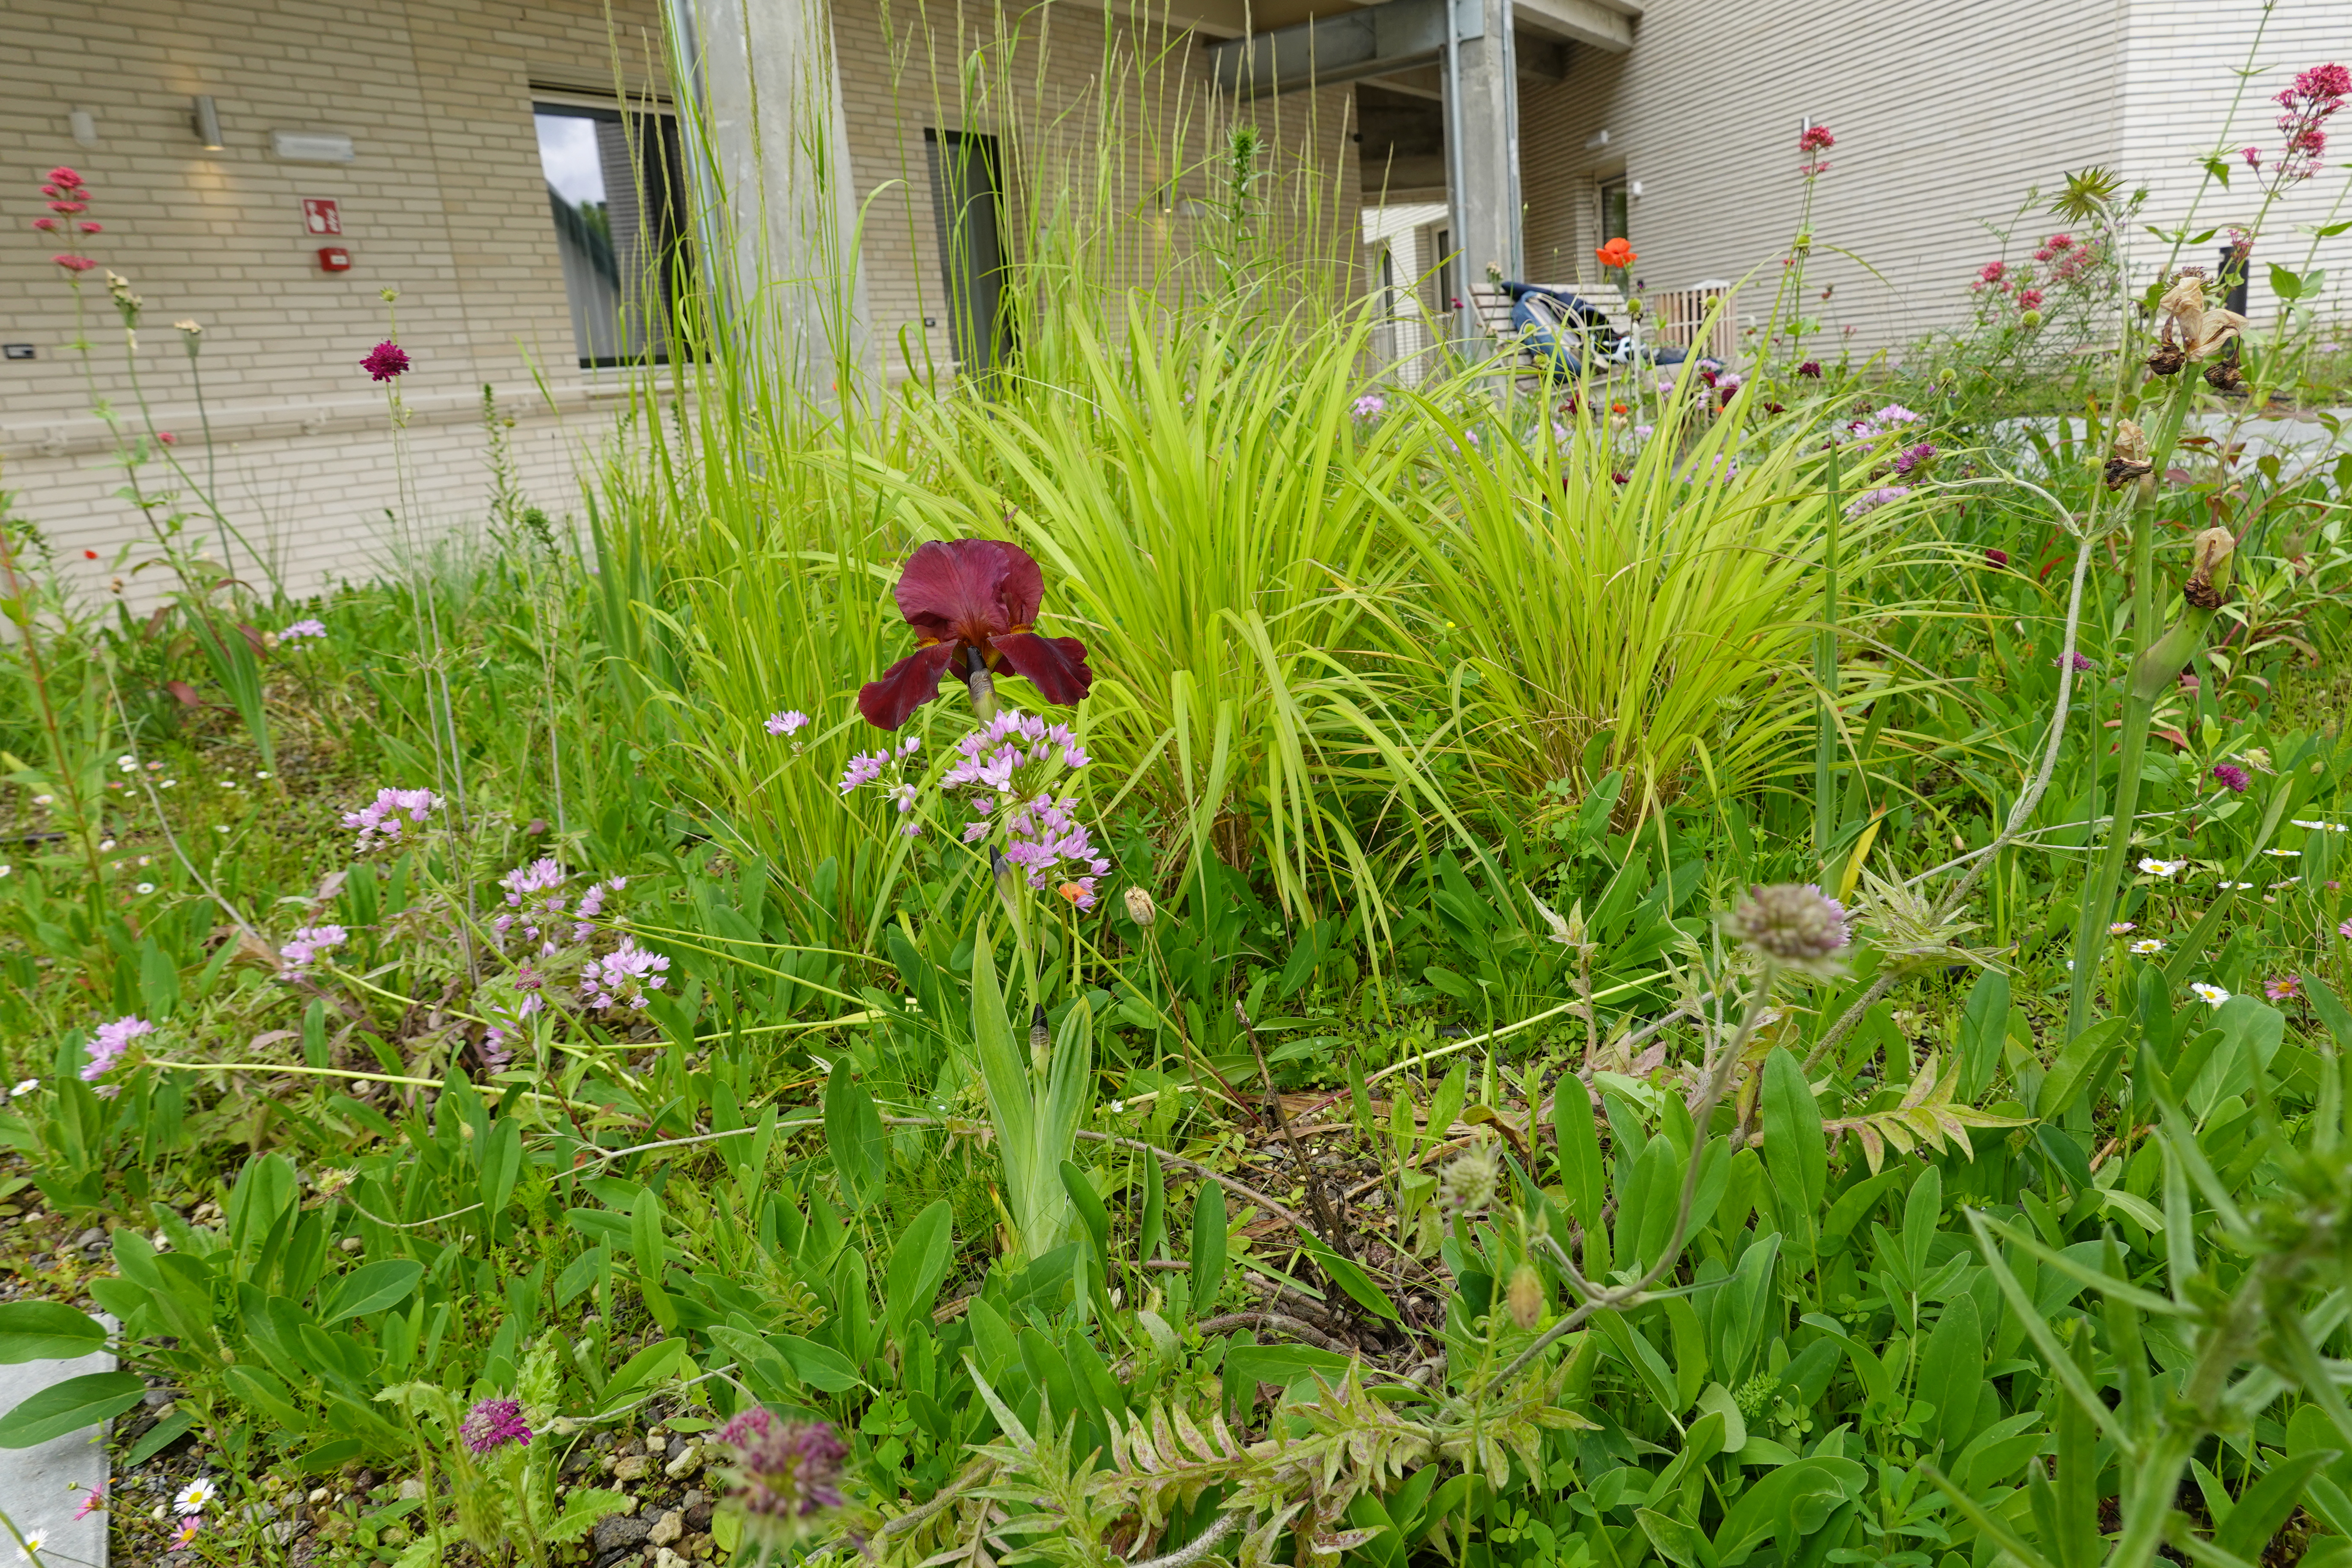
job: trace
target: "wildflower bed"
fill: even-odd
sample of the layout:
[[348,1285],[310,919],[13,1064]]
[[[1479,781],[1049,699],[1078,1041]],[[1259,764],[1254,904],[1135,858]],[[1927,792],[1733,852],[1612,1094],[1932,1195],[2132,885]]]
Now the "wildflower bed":
[[[1181,317],[1135,295],[1039,315],[1022,381],[850,427],[708,395],[751,369],[713,340],[699,390],[608,464],[577,546],[506,495],[485,545],[301,604],[212,572],[209,497],[128,420],[125,474],[163,468],[153,556],[179,587],[153,618],[86,616],[21,518],[5,528],[10,861],[0,869],[5,1358],[62,1359],[112,1345],[122,1364],[0,1415],[6,1445],[113,1419],[102,1507],[121,1561],[373,1563],[996,1562],[1727,1568],[2332,1564],[2352,1541],[2352,1412],[2344,1404],[2347,1007],[2344,460],[2254,462],[2181,436],[2191,416],[2242,421],[2293,369],[2296,312],[2262,333],[2178,268],[2122,337],[2089,445],[2020,458],[1947,363],[1892,381],[1823,363],[1779,315],[1749,362],[1519,390],[1476,365],[1412,388],[1367,385],[1361,313],[1304,331],[1238,296]],[[2124,317],[2112,246],[2136,210],[2092,171],[2062,197],[2067,287]],[[2314,132],[2343,83],[2307,72],[2286,107]],[[362,362],[400,416],[396,333]],[[1808,193],[1834,139],[1812,127],[1799,152]]]

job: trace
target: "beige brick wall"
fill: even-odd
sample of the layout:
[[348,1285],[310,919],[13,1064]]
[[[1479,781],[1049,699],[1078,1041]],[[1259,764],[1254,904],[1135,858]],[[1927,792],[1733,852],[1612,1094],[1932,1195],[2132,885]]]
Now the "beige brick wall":
[[[216,438],[217,499],[241,531],[277,556],[296,592],[369,570],[386,546],[383,510],[398,503],[383,399],[356,362],[387,331],[382,288],[398,289],[398,336],[416,363],[400,385],[411,405],[416,520],[435,527],[482,512],[489,486],[477,408],[486,381],[519,418],[511,440],[532,499],[558,512],[577,510],[572,457],[610,424],[596,376],[579,371],[530,110],[533,86],[613,90],[616,44],[633,89],[654,83],[653,0],[512,0],[488,5],[440,0],[350,7],[288,0],[126,0],[98,9],[58,0],[12,0],[0,60],[0,341],[36,344],[38,360],[0,363],[0,481],[93,593],[104,594],[119,552],[150,555],[136,513],[113,495],[123,481],[75,353],[72,297],[47,257],[60,247],[27,226],[40,213],[39,174],[58,162],[80,170],[105,229],[80,247],[131,279],[146,302],[135,363],[156,426],[181,437],[176,453],[203,473],[192,374],[173,319],[203,321],[202,383]],[[84,283],[96,394],[140,426],[119,323],[96,271]],[[285,164],[268,151],[272,130],[328,130],[352,135],[359,156],[350,165]],[[206,153],[188,128],[189,98],[199,92],[216,98],[226,147]],[[335,198],[344,232],[332,242],[305,234],[301,198]],[[93,113],[100,144],[85,149],[69,140],[69,111]],[[325,242],[349,248],[351,271],[321,272],[315,252]],[[156,462],[141,481],[200,504]],[[553,392],[552,406],[532,388],[536,370]]]
[[[60,246],[33,230],[41,173],[61,162],[81,171],[106,230],[83,247],[145,297],[136,385],[194,477],[205,473],[191,368],[171,321],[203,321],[201,368],[220,507],[298,595],[377,570],[396,544],[384,512],[403,505],[383,397],[356,363],[389,330],[381,289],[397,288],[397,335],[416,367],[402,380],[414,489],[401,531],[436,532],[482,516],[490,489],[478,400],[488,382],[517,422],[509,438],[530,498],[556,514],[580,511],[573,465],[611,432],[619,377],[580,369],[530,110],[535,89],[611,94],[617,79],[631,92],[660,91],[657,0],[394,0],[362,7],[294,0],[123,0],[97,11],[70,0],[11,0],[0,58],[0,342],[37,345],[37,361],[0,363],[0,482],[89,595],[150,602],[164,590],[140,514],[116,496],[125,479],[90,391],[142,429],[123,341],[98,271],[83,279],[91,355],[75,354],[73,296],[48,256]],[[900,341],[943,370],[952,357],[922,131],[929,125],[991,132],[1003,139],[1017,228],[1079,237],[1028,246],[1028,259],[1084,265],[1106,282],[1169,283],[1200,262],[1205,222],[1167,211],[1163,197],[1208,195],[1203,163],[1222,132],[1192,40],[1100,11],[1061,4],[1030,10],[838,0],[835,25],[856,184],[867,205],[865,249],[876,338],[895,361]],[[1280,99],[1255,111],[1276,142],[1260,191],[1267,226],[1343,269],[1356,258],[1352,94],[1345,88]],[[351,165],[289,164],[271,156],[272,130],[336,131],[354,139]],[[189,481],[152,460],[139,474],[207,539],[215,533]],[[205,152],[187,125],[190,98],[215,97],[226,147]],[[338,201],[344,232],[331,242],[305,234],[302,198]],[[72,110],[95,115],[100,145],[78,147],[68,132]],[[315,254],[323,242],[350,249],[351,271],[322,273]],[[226,542],[219,553],[253,576],[247,552]]]

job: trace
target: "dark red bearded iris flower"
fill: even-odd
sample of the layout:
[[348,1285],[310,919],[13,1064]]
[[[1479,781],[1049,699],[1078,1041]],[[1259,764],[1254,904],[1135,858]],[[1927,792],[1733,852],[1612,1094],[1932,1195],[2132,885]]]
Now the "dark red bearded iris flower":
[[1049,703],[1073,706],[1087,695],[1093,679],[1078,639],[1042,637],[1031,629],[1043,599],[1043,573],[1035,561],[1015,545],[990,539],[925,542],[910,557],[894,593],[900,613],[919,637],[918,649],[861,689],[857,705],[869,724],[894,731],[921,705],[935,697],[942,677],[968,675],[973,653],[986,670],[1027,678]]

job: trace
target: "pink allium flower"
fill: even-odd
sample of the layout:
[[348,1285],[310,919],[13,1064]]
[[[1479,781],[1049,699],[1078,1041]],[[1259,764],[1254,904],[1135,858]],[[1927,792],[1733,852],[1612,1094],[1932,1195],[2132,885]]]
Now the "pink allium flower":
[[341,817],[342,826],[359,830],[354,852],[365,852],[380,839],[389,844],[402,837],[401,816],[404,814],[414,822],[423,824],[443,803],[442,798],[426,789],[399,790],[381,787],[369,805]]
[[602,1009],[626,1008],[644,1005],[646,992],[661,988],[670,959],[638,947],[632,938],[624,938],[618,949],[602,957],[590,960],[582,972],[579,995],[583,1005]]
[[94,258],[70,254],[59,254],[50,257],[52,263],[77,274],[88,271],[100,265]]
[[324,639],[329,633],[321,620],[313,617],[299,620],[277,633],[278,641],[284,643],[307,638]]
[[1859,518],[1881,507],[1907,497],[1911,492],[1909,487],[1891,485],[1874,489],[1859,497],[1845,509],[1845,514],[1850,518]]
[[2216,782],[2232,793],[2242,794],[2249,788],[2250,779],[2244,769],[2230,763],[2218,763],[2211,769],[2210,775]]
[[340,925],[329,924],[320,926],[299,928],[279,951],[289,977],[300,976],[327,953],[348,940],[348,931]]
[[828,1423],[786,1424],[777,1422],[764,1407],[753,1406],[733,1419],[720,1433],[720,1440],[737,1450],[737,1501],[750,1514],[777,1521],[795,1520],[844,1504],[838,1483],[840,1464],[849,1451]]
[[765,731],[771,735],[789,737],[811,722],[809,716],[797,710],[785,710],[770,715],[764,722]]
[[1355,400],[1352,405],[1353,416],[1359,419],[1370,419],[1378,416],[1384,412],[1387,405],[1384,398],[1375,394],[1367,394]]
[[877,780],[889,759],[887,752],[854,754],[838,784],[839,793],[845,795],[856,788]]
[[478,1455],[487,1454],[509,1444],[529,1444],[533,1436],[519,1403],[513,1399],[484,1398],[473,1405],[461,1424],[460,1436],[467,1449]]
[[155,1025],[135,1016],[126,1016],[98,1026],[85,1047],[90,1059],[80,1070],[79,1075],[85,1082],[95,1082],[115,1068],[126,1053],[131,1041],[154,1033]]
[[410,358],[397,343],[388,340],[378,343],[359,363],[378,383],[391,382],[412,368]]

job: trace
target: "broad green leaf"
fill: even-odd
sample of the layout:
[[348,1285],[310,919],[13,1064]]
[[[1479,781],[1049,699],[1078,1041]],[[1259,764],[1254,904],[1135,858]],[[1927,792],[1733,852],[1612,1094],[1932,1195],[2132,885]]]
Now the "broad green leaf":
[[1767,1540],[1792,1528],[1801,1540],[1820,1530],[1837,1508],[1862,1495],[1868,1479],[1864,1466],[1850,1459],[1815,1457],[1777,1468],[1750,1486],[1727,1510],[1714,1540],[1721,1568],[1735,1568]]
[[944,1197],[926,1207],[901,1235],[893,1248],[887,1272],[886,1317],[893,1331],[928,1312],[953,1259],[952,1208]]
[[1795,1229],[1791,1240],[1801,1240],[1800,1256],[1811,1256],[1817,1217],[1822,1213],[1827,1184],[1827,1153],[1819,1110],[1800,1063],[1785,1047],[1775,1047],[1763,1063],[1762,1117],[1765,1133],[1764,1158],[1782,1214]]
[[785,1333],[770,1336],[770,1343],[780,1351],[804,1382],[826,1393],[839,1393],[859,1386],[863,1381],[854,1364],[839,1352],[799,1336]]
[[1594,1109],[1581,1083],[1571,1075],[1564,1075],[1555,1087],[1553,1105],[1557,1159],[1566,1205],[1582,1231],[1589,1233],[1598,1225],[1606,1200],[1604,1170]]
[[1958,1098],[1972,1102],[1989,1087],[2000,1063],[2011,992],[2006,973],[1990,968],[1979,975],[1969,993],[1959,1026],[1957,1047],[1959,1062]]
[[1227,1244],[1225,1207],[1222,1186],[1204,1182],[1196,1194],[1191,1253],[1190,1294],[1192,1310],[1197,1316],[1213,1315],[1213,1307],[1223,1283]]
[[1319,1243],[1306,1240],[1302,1245],[1328,1278],[1359,1304],[1379,1315],[1401,1325],[1403,1321],[1396,1306],[1360,1267]]
[[1084,1229],[1094,1261],[1107,1280],[1109,1263],[1109,1220],[1107,1208],[1086,1172],[1073,1161],[1061,1161],[1058,1175]]
[[0,1422],[0,1448],[19,1449],[34,1447],[106,1421],[136,1405],[147,1392],[144,1379],[129,1372],[84,1374],[47,1386],[18,1404]]
[[392,1307],[406,1299],[425,1272],[423,1264],[414,1259],[387,1259],[369,1264],[341,1278],[332,1289],[331,1304],[322,1304],[320,1318],[320,1324],[331,1324]]
[[80,1310],[60,1303],[35,1300],[0,1302],[0,1364],[14,1364],[36,1361],[77,1359],[104,1348],[106,1338],[105,1327]]
[[[197,1418],[192,1412],[176,1410],[144,1434],[121,1460],[123,1469],[135,1468],[176,1441],[196,1425]],[[358,1452],[358,1445],[352,1444],[353,1455]]]
[[870,1206],[882,1192],[887,1166],[883,1129],[873,1099],[855,1077],[846,1053],[835,1061],[824,1095],[824,1120],[827,1147],[845,1197],[852,1205],[860,1209]]
[[2226,1521],[2213,1533],[2214,1545],[2249,1563],[2257,1560],[2274,1533],[2293,1513],[2311,1479],[2336,1457],[2335,1450],[2320,1449],[2280,1460],[2263,1478],[2240,1494]]
[[607,1410],[635,1393],[675,1373],[676,1368],[687,1359],[688,1345],[683,1339],[666,1339],[637,1352],[607,1381],[599,1400]]

